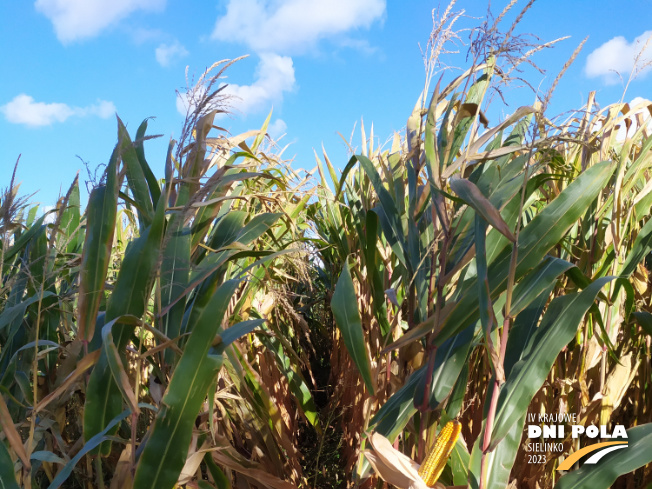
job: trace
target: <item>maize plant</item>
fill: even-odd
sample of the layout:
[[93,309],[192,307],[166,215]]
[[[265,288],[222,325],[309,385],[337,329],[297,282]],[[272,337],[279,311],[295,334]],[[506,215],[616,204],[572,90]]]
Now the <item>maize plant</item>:
[[[471,32],[466,70],[434,80],[434,71],[449,42],[462,40],[453,27],[463,14],[448,8],[436,23],[426,51],[426,81],[404,129],[383,145],[361,125],[361,144],[347,161],[333,162],[325,151],[312,172],[296,171],[266,134],[270,116],[260,129],[232,136],[214,126],[227,101],[217,80],[232,62],[215,63],[186,95],[188,112],[179,143],[171,140],[159,179],[147,160],[148,120],[132,132],[117,118],[117,144],[86,202],[78,177],[52,210],[42,214],[19,194],[14,172],[0,202],[0,479],[3,487],[311,488],[378,487],[383,481],[399,488],[638,488],[652,484],[652,402],[650,398],[652,311],[649,271],[652,249],[652,101],[599,106],[592,92],[583,108],[563,119],[549,116],[549,101],[566,65],[545,94],[499,119],[491,101],[510,98],[510,82],[525,75],[520,66],[557,41],[537,45],[514,29],[533,2],[528,3],[505,33],[499,24],[516,2],[510,2],[502,13]],[[569,472],[556,470],[597,440],[567,431],[532,464],[530,445],[547,440],[527,437],[526,425],[540,425],[548,414],[574,417],[581,426],[627,427],[627,448]]]
[[[469,53],[475,64],[448,84],[423,93],[407,122],[405,133],[395,135],[388,149],[375,146],[362,127],[362,152],[351,157],[340,176],[326,154],[318,163],[322,183],[312,217],[321,240],[323,272],[332,288],[331,310],[338,328],[331,362],[336,374],[348,465],[358,482],[372,488],[368,460],[360,456],[368,433],[383,435],[417,461],[424,459],[441,420],[459,419],[462,434],[441,477],[443,484],[498,489],[527,480],[544,487],[611,487],[617,477],[652,462],[646,446],[652,438],[648,389],[650,330],[646,259],[650,252],[650,157],[649,100],[634,108],[620,103],[595,111],[593,95],[587,106],[566,122],[553,124],[545,114],[551,92],[532,106],[521,107],[492,127],[486,115],[489,93],[500,88],[519,53],[506,56],[508,39],[496,36],[496,26],[481,30]],[[589,467],[560,478],[554,470],[565,457],[591,441],[587,438],[572,439],[568,429],[561,452],[545,452],[545,463],[528,464],[524,427],[528,413],[574,413],[581,424],[628,425],[630,463],[624,453],[605,460],[599,469]],[[650,480],[650,469],[642,469],[619,482],[628,488]]]
[[266,128],[232,137],[210,135],[218,109],[210,101],[218,91],[200,90],[181,145],[170,142],[163,180],[156,179],[145,156],[147,121],[140,124],[133,139],[118,118],[118,141],[100,182],[91,190],[86,211],[81,213],[78,179],[59,203],[50,222],[27,211],[12,184],[3,197],[1,351],[3,393],[0,410],[6,443],[0,443],[0,479],[5,487],[159,487],[208,481],[221,487],[228,481],[270,487],[293,487],[303,479],[295,434],[302,417],[319,429],[314,403],[301,371],[304,366],[295,349],[301,345],[283,336],[289,320],[278,316],[268,323],[269,300],[290,274],[303,269],[301,237],[307,228],[299,218],[310,193],[298,193],[304,183],[277,156],[267,155]]

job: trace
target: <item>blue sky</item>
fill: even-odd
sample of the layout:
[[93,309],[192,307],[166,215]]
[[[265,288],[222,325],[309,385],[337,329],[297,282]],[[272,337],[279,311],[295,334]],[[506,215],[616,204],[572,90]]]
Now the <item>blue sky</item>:
[[[7,1],[0,3],[0,64],[4,74],[0,89],[0,187],[7,186],[15,159],[22,154],[17,176],[23,195],[39,191],[32,201],[52,206],[79,170],[82,182],[88,177],[79,156],[93,168],[107,161],[116,140],[116,111],[133,134],[142,120],[153,115],[149,132],[163,137],[145,144],[146,154],[155,173],[161,177],[169,138],[179,136],[183,121],[175,91],[186,87],[185,70],[196,77],[215,61],[250,54],[227,71],[230,92],[242,98],[234,101],[233,115],[218,121],[233,134],[260,127],[273,105],[271,132],[290,145],[283,156],[294,158],[293,167],[311,169],[315,164],[313,148],[320,154],[322,143],[336,166],[343,167],[348,154],[338,131],[348,138],[355,123],[363,119],[368,133],[371,122],[380,144],[403,128],[423,86],[424,70],[419,44],[424,46],[431,30],[434,2],[417,0],[230,0],[191,2],[168,0],[40,0],[34,1]],[[548,74],[526,73],[529,81],[544,92],[583,37],[590,36],[581,54],[559,85],[550,109],[553,114],[581,107],[592,89],[601,105],[619,101],[624,87],[611,70],[618,70],[627,78],[636,52],[652,31],[652,0],[629,0],[625,9],[611,2],[540,0],[528,12],[516,32],[532,32],[545,42],[567,35],[572,37],[534,58]],[[535,95],[525,90],[508,91],[509,106],[489,113],[491,126],[519,106],[532,103]],[[652,78],[646,70],[630,85],[624,101],[637,97],[652,98]],[[480,19],[486,14],[486,2],[460,1],[453,8]],[[520,1],[506,18],[504,30],[526,2]],[[464,67],[464,55],[446,58],[454,66]],[[480,21],[464,17],[458,26],[471,27]],[[506,2],[492,2],[496,15]],[[652,60],[652,43],[645,56]],[[359,144],[359,131],[353,141]]]

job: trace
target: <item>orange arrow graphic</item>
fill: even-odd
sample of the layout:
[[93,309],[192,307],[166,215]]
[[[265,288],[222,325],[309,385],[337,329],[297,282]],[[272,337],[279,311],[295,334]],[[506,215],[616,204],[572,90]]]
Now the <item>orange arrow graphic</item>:
[[588,454],[595,451],[605,447],[616,445],[627,445],[627,442],[621,441],[614,441],[610,442],[604,442],[595,444],[585,447],[574,453],[563,461],[557,468],[558,471],[566,471],[570,469],[579,459]]

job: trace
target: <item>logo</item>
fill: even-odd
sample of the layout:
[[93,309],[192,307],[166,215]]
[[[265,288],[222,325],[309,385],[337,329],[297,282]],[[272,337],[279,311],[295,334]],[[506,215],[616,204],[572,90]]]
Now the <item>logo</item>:
[[[605,425],[593,425],[585,426],[578,424],[577,414],[542,414],[538,415],[530,413],[528,417],[527,434],[528,441],[526,447],[529,463],[547,463],[546,454],[550,452],[555,453],[560,453],[564,451],[563,442],[566,438],[566,425],[570,425],[570,434],[572,439],[576,440],[582,435],[592,439],[596,438],[613,440],[596,443],[582,448],[568,457],[557,467],[557,471],[569,471],[574,464],[587,455],[592,454],[584,463],[589,464],[597,464],[606,454],[628,447],[626,428],[621,425],[615,425],[611,432]],[[536,441],[534,440],[544,440],[544,442]]]
[[584,464],[595,464],[601,460],[604,456],[613,451],[628,447],[628,442],[617,441],[612,442],[606,442],[594,444],[583,448],[574,453],[563,461],[557,468],[558,471],[566,471],[571,469],[574,464],[586,455],[593,452],[597,452],[586,460]]

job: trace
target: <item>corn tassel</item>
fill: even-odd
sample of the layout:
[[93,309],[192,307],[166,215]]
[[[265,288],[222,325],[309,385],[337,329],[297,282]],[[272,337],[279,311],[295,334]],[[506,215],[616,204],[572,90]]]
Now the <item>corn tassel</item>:
[[434,445],[423,464],[419,467],[418,473],[428,487],[434,487],[442,472],[447,462],[449,456],[458,439],[461,429],[461,424],[457,421],[449,421],[441,430],[435,441]]

